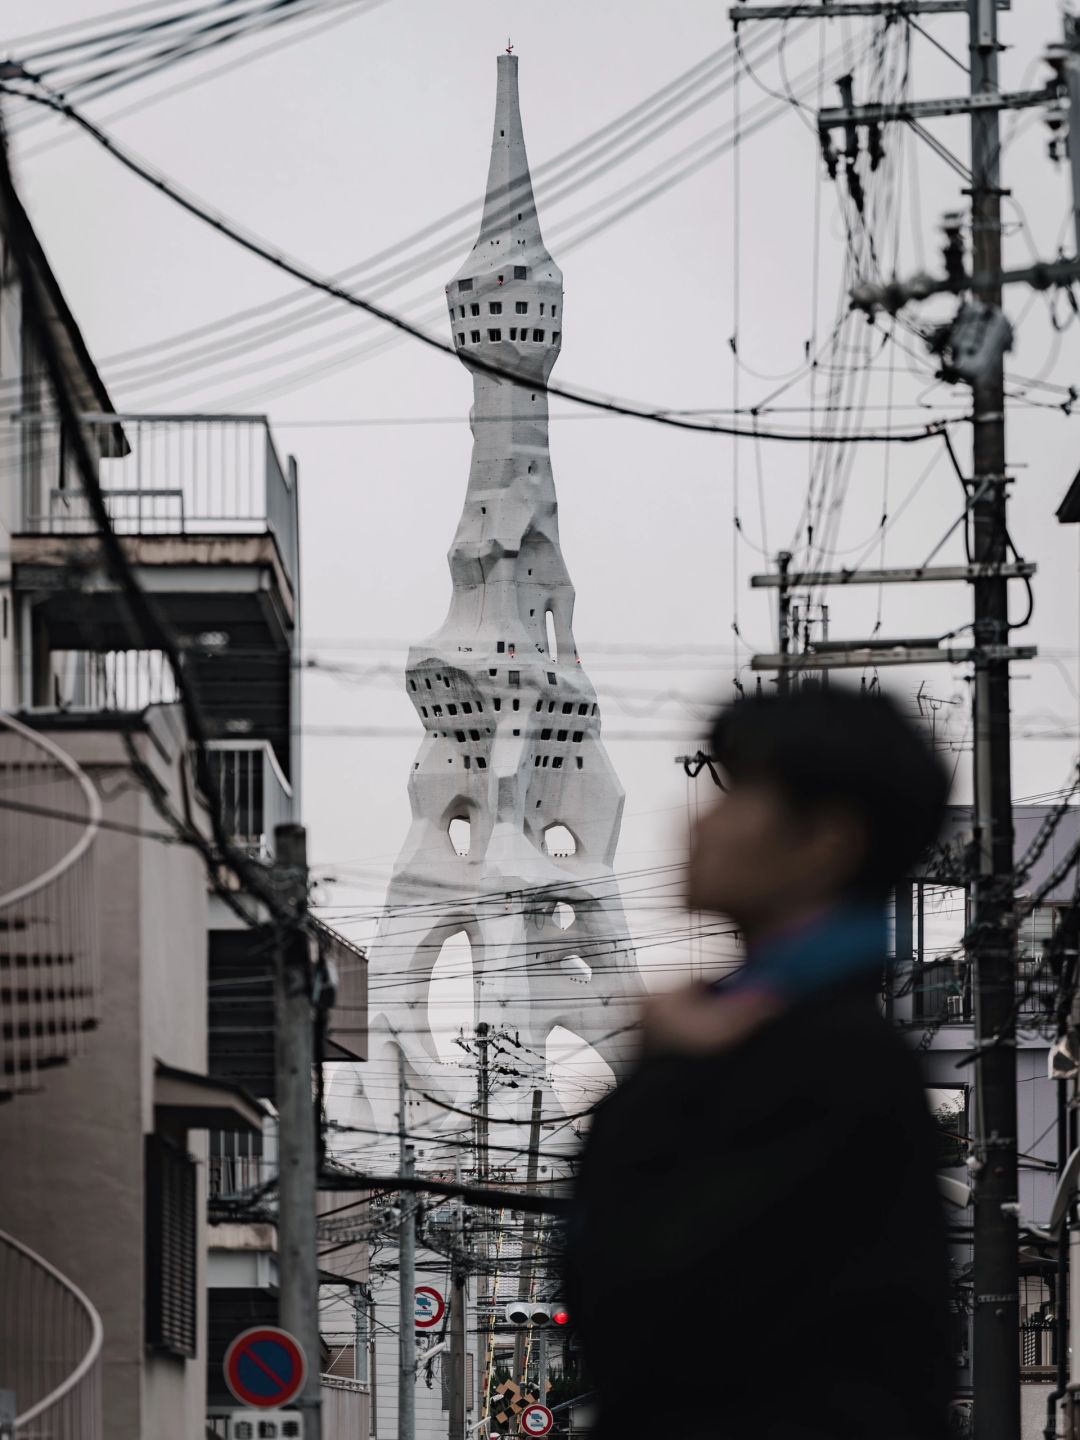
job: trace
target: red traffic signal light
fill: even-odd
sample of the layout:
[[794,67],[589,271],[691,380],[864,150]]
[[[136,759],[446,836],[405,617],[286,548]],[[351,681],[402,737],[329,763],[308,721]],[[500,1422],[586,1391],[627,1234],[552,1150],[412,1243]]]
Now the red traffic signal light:
[[570,1321],[570,1317],[568,1313],[564,1308],[554,1309],[551,1315],[551,1320],[554,1325],[562,1327],[569,1325]]

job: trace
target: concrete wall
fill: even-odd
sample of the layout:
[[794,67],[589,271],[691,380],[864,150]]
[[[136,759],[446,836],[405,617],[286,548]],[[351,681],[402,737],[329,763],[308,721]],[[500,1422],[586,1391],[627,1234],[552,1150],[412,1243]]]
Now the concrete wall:
[[[31,1246],[79,1285],[100,1311],[105,1330],[103,1374],[105,1433],[113,1440],[164,1440],[201,1435],[204,1400],[205,1312],[200,1311],[198,1355],[192,1362],[147,1356],[143,1345],[143,1144],[153,1125],[153,1067],[156,1059],[188,1069],[201,1070],[205,1052],[206,881],[200,858],[191,850],[104,829],[95,840],[103,999],[101,1026],[88,1038],[85,1054],[44,1077],[43,1090],[0,1107],[0,1152],[7,1181],[0,1189],[0,1226]],[[118,734],[84,729],[53,734],[86,769],[103,795],[106,820],[159,832],[164,824],[132,774],[129,759]],[[171,712],[156,714],[153,733],[133,737],[140,757],[176,796],[176,763],[183,740]],[[206,1249],[200,1188],[199,1253]]]

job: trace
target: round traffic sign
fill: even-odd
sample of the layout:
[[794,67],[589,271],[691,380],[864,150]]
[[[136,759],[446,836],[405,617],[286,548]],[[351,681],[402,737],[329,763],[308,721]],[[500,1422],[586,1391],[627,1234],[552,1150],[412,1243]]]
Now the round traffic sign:
[[553,1414],[547,1407],[539,1404],[532,1404],[521,1413],[521,1427],[524,1434],[532,1436],[543,1436],[548,1434],[553,1425]]
[[290,1333],[277,1327],[255,1327],[243,1332],[232,1341],[226,1353],[223,1366],[226,1383],[234,1396],[242,1405],[270,1409],[286,1405],[298,1395],[304,1384],[306,1373],[306,1363],[302,1348]]
[[434,1327],[441,1321],[446,1311],[445,1301],[441,1293],[433,1287],[424,1285],[415,1287],[415,1323],[418,1328],[426,1329]]

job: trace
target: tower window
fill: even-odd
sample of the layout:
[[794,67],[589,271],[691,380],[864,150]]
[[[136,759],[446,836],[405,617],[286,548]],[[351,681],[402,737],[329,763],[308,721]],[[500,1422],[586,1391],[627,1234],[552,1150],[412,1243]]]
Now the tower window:
[[477,741],[480,739],[480,732],[474,729],[469,731],[470,740]]
[[517,301],[515,305],[515,312],[520,315],[528,314],[528,301]]
[[514,670],[510,670],[508,673],[508,683],[512,686],[520,686],[520,671]]
[[557,733],[557,740],[561,742],[566,740],[568,737],[568,731],[560,729]]
[[425,678],[425,684],[430,691],[431,687],[431,683],[429,678]]
[[459,291],[464,292],[473,290],[473,281],[470,277],[469,279],[463,279],[459,281]]
[[483,757],[477,757],[477,767],[480,769],[486,769],[486,759]]
[[[514,279],[527,279],[527,267],[517,265],[513,267],[513,273]],[[519,220],[521,217],[519,214]]]
[[549,713],[553,713],[555,710],[555,702],[553,701],[548,703],[548,709]]
[[533,342],[544,342],[544,330],[540,329],[533,329]]
[[549,683],[553,685],[557,683],[557,678],[555,672],[547,672],[547,678]]
[[492,667],[489,671],[489,676],[493,677],[497,676],[497,669]]
[[559,756],[555,756],[552,760],[552,768],[554,769],[562,767],[563,761],[563,757]]
[[569,703],[564,703],[562,710],[562,714],[573,714],[573,705]]
[[536,711],[539,712],[542,710],[543,704],[542,700],[538,699],[536,703]]
[[514,711],[518,711],[520,707],[519,699],[515,697],[512,701],[512,708]]
[[588,714],[588,704],[579,704],[578,711],[579,715],[584,716]]
[[542,741],[547,741],[551,739],[552,731],[550,728],[545,728],[541,730],[540,737]]
[[460,317],[465,319],[466,311],[463,305],[459,307]]
[[534,761],[534,767],[539,767],[541,764],[541,756],[536,754]]
[[466,738],[464,731],[456,731],[455,736],[456,740],[460,743],[464,742]]
[[580,743],[583,739],[583,731],[573,731],[573,739],[574,743]]
[[465,336],[464,332],[458,332],[457,337],[457,341],[458,345],[464,345],[465,341]]
[[454,704],[447,704],[447,713],[450,715],[457,715],[457,706]]
[[496,649],[497,647],[497,653],[505,653],[505,641],[498,639]]
[[[464,758],[464,767],[467,769],[471,768],[471,762],[470,757],[466,755]],[[455,822],[451,822],[452,825]]]
[[478,303],[472,303],[470,306],[470,314],[473,316],[478,316],[480,312],[480,307]]
[[443,710],[441,705],[433,705],[432,710],[433,716],[440,718],[442,717]]
[[552,336],[552,344],[556,345],[560,342],[561,331],[553,331]]
[[557,308],[554,303],[551,308],[551,314],[554,319],[557,313]]
[[512,732],[514,737],[519,737],[521,733],[520,729],[514,728]]
[[511,327],[509,332],[510,338],[514,342],[517,338],[517,327]]
[[427,718],[428,714],[427,707],[422,705],[421,709],[421,713],[424,718]]
[[479,343],[481,339],[481,333],[477,330],[470,331],[470,341],[474,344]]
[[495,342],[501,341],[501,329],[488,329],[488,341]]
[[549,761],[549,757],[546,755],[542,757],[542,768],[547,768]]
[[489,314],[497,315],[502,313],[502,303],[498,301],[493,302],[489,302]]
[[539,311],[540,315],[543,315],[545,311],[545,306],[544,302],[540,302],[539,307]]
[[583,758],[579,756],[576,759],[577,770],[583,770]]
[[471,703],[467,702],[463,702],[462,707],[462,712],[468,714],[472,712],[472,708]]
[[501,708],[501,697],[495,697],[493,703],[495,711],[498,712]]

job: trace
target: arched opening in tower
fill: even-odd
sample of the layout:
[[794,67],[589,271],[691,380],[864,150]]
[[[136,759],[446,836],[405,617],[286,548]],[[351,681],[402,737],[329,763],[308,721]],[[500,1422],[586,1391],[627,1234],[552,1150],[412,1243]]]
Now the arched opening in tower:
[[546,827],[543,833],[544,849],[547,854],[553,857],[562,858],[573,857],[577,852],[578,846],[576,837],[566,826],[558,823]]
[[454,1041],[461,1029],[471,1032],[475,1022],[474,981],[471,944],[467,932],[461,930],[443,940],[430,974],[427,997],[428,1022],[440,1059],[447,1063],[455,1063],[461,1060],[461,1051]]
[[466,816],[456,816],[449,821],[448,830],[449,839],[454,850],[458,856],[463,858],[469,855],[471,847],[471,820]]
[[556,1025],[548,1034],[545,1051],[552,1087],[559,1102],[568,1114],[574,1114],[596,1102],[615,1085],[614,1071],[591,1044],[564,1026]]
[[548,653],[553,662],[558,663],[558,641],[553,611],[549,607],[546,611],[546,628]]

